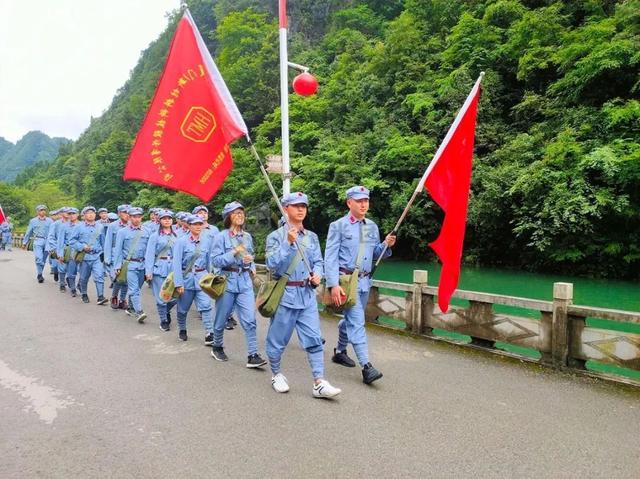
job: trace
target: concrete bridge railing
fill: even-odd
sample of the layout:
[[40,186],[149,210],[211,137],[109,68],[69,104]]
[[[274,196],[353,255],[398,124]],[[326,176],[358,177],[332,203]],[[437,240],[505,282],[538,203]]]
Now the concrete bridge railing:
[[[410,334],[453,343],[537,363],[557,369],[566,370],[633,385],[640,386],[640,312],[621,311],[573,304],[573,283],[553,283],[553,301],[547,301],[461,290],[456,290],[453,297],[460,304],[450,306],[448,313],[442,313],[437,304],[437,286],[428,285],[428,271],[415,270],[412,284],[374,280],[366,310],[366,321],[387,328],[404,331]],[[23,235],[16,233],[13,237],[14,248],[21,247]],[[269,276],[265,265],[258,265],[258,273],[264,277]],[[324,288],[317,288],[318,302],[322,303]]]
[[[437,286],[428,286],[428,272],[416,270],[413,274],[413,284],[374,280],[366,311],[366,320],[384,327],[404,331],[410,334],[453,343],[537,363],[557,369],[568,370],[640,387],[640,343],[640,313],[573,305],[573,283],[553,283],[553,302],[503,295],[457,290],[453,296],[460,305],[452,305],[447,313],[442,313],[437,304]],[[267,275],[266,267],[258,265],[259,274]],[[322,302],[323,288],[318,288],[318,302]]]

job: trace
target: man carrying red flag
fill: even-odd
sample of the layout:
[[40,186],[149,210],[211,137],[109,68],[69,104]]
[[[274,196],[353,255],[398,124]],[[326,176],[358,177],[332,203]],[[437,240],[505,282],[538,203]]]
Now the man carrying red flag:
[[249,132],[190,14],[187,9],[179,22],[159,84],[126,165],[124,173],[124,180],[140,180],[192,194],[208,202],[219,189],[232,168],[232,159],[229,144]]

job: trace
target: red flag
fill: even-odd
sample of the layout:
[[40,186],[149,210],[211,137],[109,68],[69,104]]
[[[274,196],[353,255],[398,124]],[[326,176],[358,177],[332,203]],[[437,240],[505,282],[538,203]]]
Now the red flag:
[[219,189],[230,172],[233,165],[229,144],[247,133],[247,128],[188,10],[179,23],[173,38],[165,67],[155,94],[127,162],[123,176],[124,180],[140,180],[192,194],[208,202]]
[[4,223],[6,221],[6,217],[3,210],[1,204],[0,207],[0,224]]
[[481,76],[477,81],[428,168],[421,182],[444,212],[445,216],[440,234],[436,240],[430,244],[442,263],[442,267],[438,292],[438,303],[443,313],[448,310],[450,299],[458,284],[465,231],[470,187],[477,107],[480,94],[480,86]]

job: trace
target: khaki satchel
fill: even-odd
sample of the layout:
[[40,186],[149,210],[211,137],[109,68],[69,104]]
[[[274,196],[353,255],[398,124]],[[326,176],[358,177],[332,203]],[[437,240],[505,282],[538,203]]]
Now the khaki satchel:
[[68,263],[71,257],[71,248],[68,246],[67,245],[64,249],[63,258],[64,262],[67,263]]
[[33,232],[27,244],[27,250],[29,251],[33,251],[34,245],[35,240],[37,236],[42,230],[45,226],[41,224]]
[[336,313],[341,313],[345,310],[355,306],[357,299],[359,269],[355,269],[351,274],[344,274],[339,276],[339,285],[345,293],[344,299],[345,299],[344,303],[337,307],[333,302],[330,288],[326,287],[323,296],[323,303],[326,309],[330,310]]
[[273,317],[283,297],[289,278],[301,260],[305,250],[309,243],[310,235],[306,235],[300,247],[290,264],[285,274],[277,280],[272,280],[266,281],[261,285],[256,298],[256,305],[259,312],[262,316],[269,318]]
[[[173,299],[175,299],[179,296],[175,287],[174,280],[174,274],[172,270],[164,280],[159,293],[159,297],[165,302],[169,302]],[[187,266],[183,271],[183,275],[186,275],[188,271],[192,269],[199,256],[200,252],[200,244],[198,244],[194,253]]]
[[142,229],[136,236],[133,241],[126,260],[124,260],[119,272],[116,276],[115,281],[120,284],[126,284],[127,280],[128,268],[131,258],[140,239],[142,234]]
[[345,301],[341,306],[336,306],[332,301],[330,289],[326,288],[323,298],[323,302],[326,308],[336,313],[341,313],[345,310],[355,306],[357,300],[358,282],[361,263],[363,258],[366,245],[366,241],[367,225],[361,225],[360,232],[360,237],[358,253],[354,270],[351,274],[341,274],[339,277],[339,286],[345,291]]
[[174,283],[173,279],[174,275],[172,270],[167,276],[163,282],[160,289],[159,296],[164,302],[168,302],[178,297],[178,295]]
[[[92,247],[94,243],[100,234],[101,232],[101,227],[100,229],[96,223],[96,229],[88,244],[86,244],[90,247]],[[74,260],[78,263],[82,262],[84,260],[86,253],[84,250],[79,250],[75,255]]]
[[202,290],[209,296],[213,299],[217,299],[223,295],[226,289],[227,279],[226,275],[215,275],[212,273],[208,273],[200,279],[199,284]]

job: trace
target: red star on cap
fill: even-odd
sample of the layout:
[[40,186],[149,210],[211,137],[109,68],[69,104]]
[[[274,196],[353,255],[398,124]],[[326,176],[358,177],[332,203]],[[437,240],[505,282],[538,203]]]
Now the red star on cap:
[[361,186],[360,191],[364,191],[364,187],[362,187]]
[[298,192],[298,196],[301,197],[302,195],[302,193],[300,192]]

